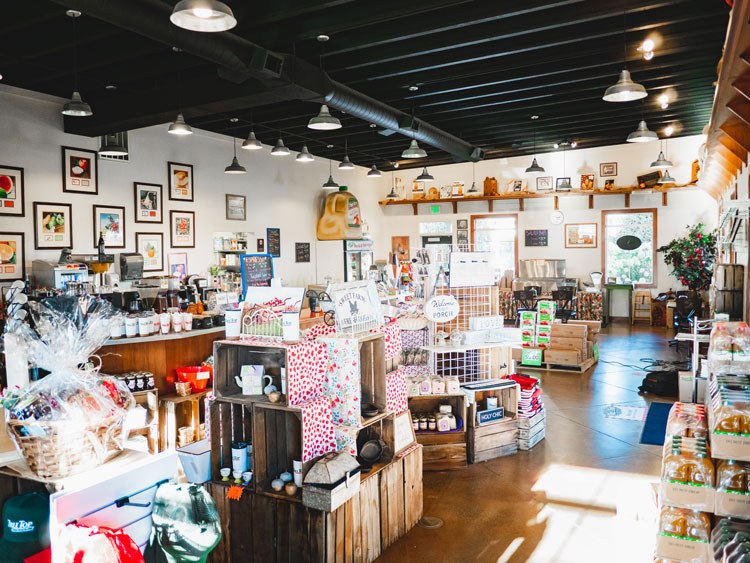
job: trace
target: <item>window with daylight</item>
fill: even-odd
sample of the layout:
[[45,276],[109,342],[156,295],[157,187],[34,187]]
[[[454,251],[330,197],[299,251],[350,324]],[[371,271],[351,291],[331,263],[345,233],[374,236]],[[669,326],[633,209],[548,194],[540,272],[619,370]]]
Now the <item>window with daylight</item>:
[[506,214],[504,215],[477,215],[471,216],[471,238],[473,245],[473,250],[492,252],[495,271],[498,278],[507,270],[511,270],[516,273],[518,246],[518,220],[516,214]]
[[643,286],[655,285],[656,244],[657,226],[657,209],[637,209],[625,211],[602,211],[603,237],[603,256],[605,280],[616,277],[617,283],[633,283]]

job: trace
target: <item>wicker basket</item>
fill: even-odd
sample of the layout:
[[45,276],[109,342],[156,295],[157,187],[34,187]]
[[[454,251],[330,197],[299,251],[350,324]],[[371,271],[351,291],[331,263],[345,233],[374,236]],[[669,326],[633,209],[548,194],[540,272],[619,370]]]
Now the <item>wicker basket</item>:
[[[83,426],[67,421],[35,421],[9,420],[7,423],[9,431],[30,468],[35,474],[44,479],[59,479],[97,467],[118,453],[122,448],[122,439],[124,412],[106,419],[97,425]],[[44,436],[29,435],[29,430],[38,433],[40,429],[44,431]]]

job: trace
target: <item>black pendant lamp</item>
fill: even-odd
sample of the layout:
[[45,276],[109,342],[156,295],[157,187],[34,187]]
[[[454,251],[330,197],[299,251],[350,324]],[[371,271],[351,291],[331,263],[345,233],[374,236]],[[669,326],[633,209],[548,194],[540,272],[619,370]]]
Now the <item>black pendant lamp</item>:
[[478,192],[478,190],[476,186],[475,177],[475,162],[472,162],[472,185],[466,193],[469,194],[473,194]]
[[244,174],[247,172],[246,168],[241,165],[238,161],[236,154],[236,138],[233,137],[233,146],[234,154],[233,159],[230,165],[225,168],[224,172],[227,174]]
[[332,162],[329,157],[329,178],[322,186],[323,189],[339,189],[339,184],[335,182],[332,176]]
[[[534,155],[532,163],[525,171],[527,173],[542,173],[546,170],[538,164],[536,157],[536,128],[534,124],[533,133],[533,141]],[[531,116],[532,121],[535,121],[540,117],[537,115]]]
[[394,173],[392,170],[392,181],[391,183],[392,185],[390,193],[386,196],[388,200],[389,199],[397,199],[398,195],[395,191],[395,186]]
[[62,111],[63,115],[74,117],[85,117],[92,116],[93,112],[89,104],[82,100],[78,87],[77,65],[76,24],[77,18],[81,16],[81,11],[70,9],[65,14],[73,19],[73,61],[74,89],[70,100],[64,104]]

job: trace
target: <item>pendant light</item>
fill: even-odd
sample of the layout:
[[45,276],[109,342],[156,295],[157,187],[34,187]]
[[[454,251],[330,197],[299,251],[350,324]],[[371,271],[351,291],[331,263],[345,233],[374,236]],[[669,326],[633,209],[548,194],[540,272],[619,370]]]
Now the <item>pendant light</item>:
[[379,170],[375,164],[373,164],[370,170],[367,174],[368,179],[369,178],[380,178],[382,175],[381,171]]
[[263,148],[262,144],[256,137],[255,133],[253,129],[251,129],[246,140],[242,144],[241,148],[247,150],[258,150]]
[[665,170],[673,166],[672,162],[666,159],[662,150],[661,149],[657,160],[652,162],[650,166],[652,168],[659,169],[663,169]]
[[[533,137],[534,157],[531,166],[524,171],[527,173],[542,173],[546,170],[537,163],[536,154],[536,127],[534,124],[533,133]],[[540,117],[537,115],[531,116],[532,121],[535,121]]]
[[345,139],[345,155],[343,159],[339,164],[338,167],[339,170],[351,170],[356,169],[354,165],[351,161],[348,154],[348,141],[349,140]]
[[224,172],[227,174],[244,174],[247,172],[246,168],[239,164],[236,154],[236,138],[233,137],[233,146],[234,154],[233,159],[230,165],[225,168]]
[[430,174],[429,173],[426,167],[424,167],[422,172],[418,177],[417,175],[416,181],[428,182],[432,182],[434,181],[434,177]]
[[74,117],[86,117],[94,115],[88,103],[84,102],[81,97],[78,87],[77,64],[76,26],[76,19],[82,15],[80,11],[70,9],[65,14],[73,19],[73,61],[74,89],[70,100],[64,104],[62,111],[63,115]]
[[472,162],[472,184],[470,188],[466,193],[477,193],[478,191],[476,186],[475,177],[475,162]]
[[175,135],[182,136],[190,135],[193,133],[192,129],[186,122],[182,113],[180,112],[177,116],[173,123],[169,125],[168,133]]
[[306,144],[304,144],[299,154],[297,155],[296,160],[298,162],[306,163],[314,161],[314,158],[309,152]]
[[128,151],[123,140],[125,135],[122,133],[108,134],[102,136],[102,141],[98,152],[100,156],[111,156],[120,157],[128,155]]
[[332,162],[329,158],[329,178],[322,186],[323,189],[338,189],[339,185],[335,182],[332,176]]
[[645,120],[642,119],[639,123],[637,129],[628,135],[627,142],[639,143],[650,142],[658,140],[658,134],[650,130],[649,130]]
[[426,151],[418,146],[417,140],[413,138],[408,148],[404,150],[402,154],[402,158],[411,159],[425,158],[427,155]]
[[276,156],[286,156],[290,154],[289,150],[284,144],[283,140],[280,136],[274,148],[271,151],[271,155]]
[[572,190],[572,186],[569,179],[566,175],[566,148],[569,143],[562,143],[563,149],[563,182],[557,187],[557,191],[568,191]]
[[395,189],[394,172],[392,170],[392,183],[391,190],[389,193],[386,197],[388,199],[398,199],[398,195],[395,191]]
[[175,25],[184,29],[200,32],[217,32],[226,31],[233,28],[237,25],[237,21],[228,5],[218,0],[181,0],[176,4],[170,17],[170,21]]
[[314,117],[309,120],[307,127],[314,130],[324,130],[322,131],[336,130],[342,128],[342,125],[339,119],[331,115],[327,105],[322,104],[319,113]]
[[668,170],[665,170],[665,172],[663,176],[658,180],[658,184],[661,185],[668,184],[672,184],[677,183],[675,179],[671,177]]
[[638,100],[646,97],[647,93],[645,89],[642,85],[632,81],[630,73],[626,68],[627,58],[626,33],[626,12],[627,14],[626,3],[623,7],[623,69],[620,73],[619,79],[617,83],[607,89],[602,100],[609,102],[626,102]]

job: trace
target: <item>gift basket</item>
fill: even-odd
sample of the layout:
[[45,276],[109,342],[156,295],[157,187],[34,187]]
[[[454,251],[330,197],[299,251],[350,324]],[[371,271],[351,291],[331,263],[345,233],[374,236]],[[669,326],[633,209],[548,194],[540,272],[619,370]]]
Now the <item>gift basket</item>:
[[99,376],[98,369],[90,363],[90,356],[108,340],[112,320],[118,314],[107,301],[98,301],[92,297],[58,296],[30,304],[31,322],[15,324],[10,330],[25,348],[32,364],[51,373],[31,384],[28,388],[12,391],[4,397],[8,431],[33,472],[43,479],[58,479],[96,467],[123,448],[123,422],[129,409],[134,405],[134,400],[125,383],[112,377]]

